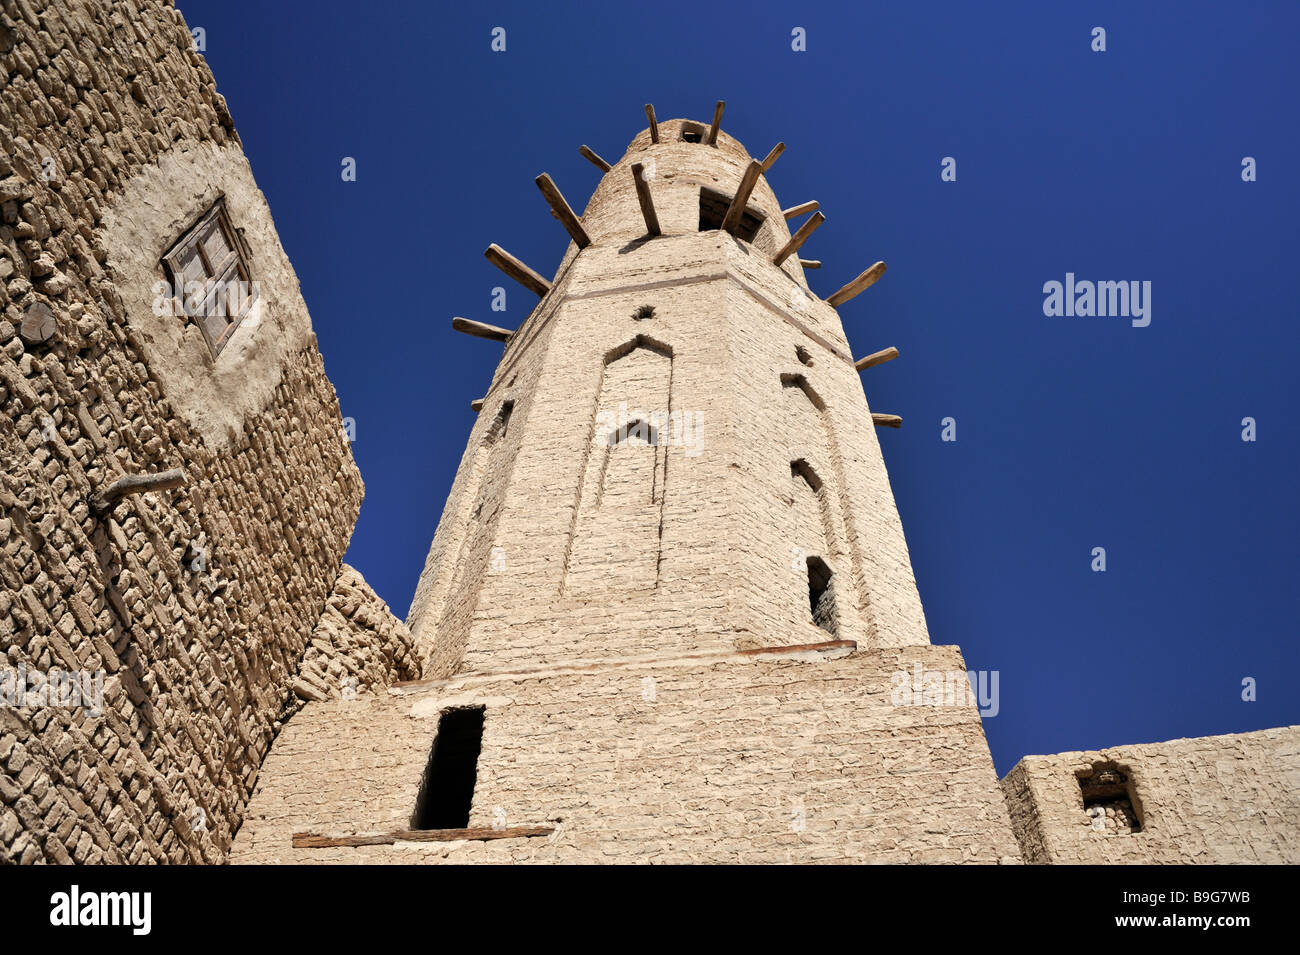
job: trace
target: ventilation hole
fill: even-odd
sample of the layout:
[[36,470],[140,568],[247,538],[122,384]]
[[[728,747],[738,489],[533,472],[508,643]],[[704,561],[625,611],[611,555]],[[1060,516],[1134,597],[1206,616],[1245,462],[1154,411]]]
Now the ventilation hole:
[[704,137],[704,128],[694,123],[684,123],[681,129],[681,139],[686,142],[698,144],[702,142]]
[[795,350],[797,359],[805,366],[812,367],[814,362],[810,354],[806,348],[802,346],[796,346]]
[[1077,775],[1084,807],[1090,828],[1111,835],[1139,832],[1143,829],[1140,816],[1141,806],[1128,773],[1112,762],[1093,763],[1092,769]]
[[446,710],[441,716],[412,819],[412,828],[418,830],[467,828],[476,780],[477,761],[480,753],[485,714],[483,707]]
[[819,557],[808,557],[807,562],[810,608],[812,619],[815,624],[833,636],[836,630],[834,599],[832,587],[832,571]]
[[820,479],[804,459],[799,459],[791,463],[791,471],[792,477],[796,477],[801,479],[815,492],[820,491],[822,483]]
[[[701,187],[700,200],[699,231],[721,230],[722,224],[733,197],[724,193],[705,187]],[[740,224],[734,233],[736,237],[746,242],[753,243],[763,223],[763,217],[749,208],[742,215]]]
[[655,310],[652,305],[640,305],[632,314],[633,319],[640,320],[654,318]]

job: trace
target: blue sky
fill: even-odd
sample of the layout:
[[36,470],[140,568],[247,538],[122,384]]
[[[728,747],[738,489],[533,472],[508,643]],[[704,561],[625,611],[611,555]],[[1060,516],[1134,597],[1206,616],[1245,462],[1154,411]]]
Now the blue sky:
[[[548,276],[568,242],[531,181],[546,170],[579,210],[600,176],[576,151],[583,142],[614,162],[645,122],[641,105],[653,101],[661,118],[709,119],[715,99],[727,100],[724,128],[761,157],[779,139],[788,147],[768,178],[785,205],[818,198],[828,219],[803,252],[824,262],[811,284],[824,297],[878,258],[890,265],[883,281],[839,310],[855,355],[896,344],[903,357],[865,373],[872,410],[903,415],[904,429],[880,434],[934,643],[962,645],[969,668],[1000,671],[1000,713],[984,722],[999,773],[1021,756],[1300,723],[1300,701],[1284,675],[1299,668],[1300,538],[1296,264],[1299,259],[1297,4],[1122,3],[780,4],[465,4],[178,0],[189,24],[206,29],[206,52],[298,275],[344,415],[354,418],[367,497],[348,557],[399,616],[404,615],[473,420],[469,402],[485,393],[500,347],[451,332],[453,314],[516,327],[537,299],[502,278],[481,253],[496,241]],[[1151,322],[1043,315],[1043,285],[1070,272],[1083,281],[1151,281]],[[508,312],[489,311],[491,288],[507,286]],[[956,158],[957,181],[941,182],[941,158]],[[1257,160],[1257,182],[1242,182],[1242,157]],[[956,419],[957,441],[940,441],[942,418]],[[357,181],[341,181],[341,160],[356,158]],[[1091,571],[1093,547],[1106,548],[1107,571]],[[506,28],[506,52],[489,49],[495,26]],[[1241,440],[1245,416],[1257,420],[1257,441]],[[806,29],[807,51],[791,50],[793,28]],[[1243,678],[1257,680],[1257,701],[1242,701]],[[1106,52],[1090,49],[1095,26],[1106,29]]]

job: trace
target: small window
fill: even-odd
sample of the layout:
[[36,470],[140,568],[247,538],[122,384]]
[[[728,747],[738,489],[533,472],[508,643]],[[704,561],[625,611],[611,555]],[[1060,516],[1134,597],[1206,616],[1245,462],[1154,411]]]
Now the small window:
[[704,137],[704,128],[695,123],[684,123],[681,129],[681,139],[686,142],[698,144],[702,142]]
[[1081,773],[1077,776],[1089,828],[1110,835],[1129,834],[1143,831],[1140,816],[1140,804],[1128,772],[1112,762],[1093,764],[1091,770]]
[[[701,187],[700,198],[699,231],[718,230],[722,228],[722,224],[733,197],[724,193],[705,187]],[[734,233],[737,238],[749,243],[753,243],[764,221],[762,215],[748,208],[742,215],[740,224]]]
[[174,297],[179,300],[186,318],[200,327],[214,355],[219,353],[247,313],[256,298],[256,290],[251,281],[242,240],[230,225],[223,199],[218,201],[163,257],[163,265],[171,284]]
[[481,749],[485,710],[481,707],[446,710],[442,712],[412,819],[412,828],[418,830],[468,828],[470,811],[476,782],[477,762]]
[[816,625],[834,636],[836,631],[834,599],[832,587],[832,571],[819,557],[811,556],[807,558],[807,567],[811,618]]
[[803,345],[798,345],[795,350],[797,359],[805,366],[812,367],[814,362],[808,350]]

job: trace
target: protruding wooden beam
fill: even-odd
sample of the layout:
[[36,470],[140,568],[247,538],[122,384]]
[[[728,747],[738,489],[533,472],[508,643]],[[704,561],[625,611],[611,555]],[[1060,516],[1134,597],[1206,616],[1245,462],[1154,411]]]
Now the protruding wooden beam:
[[798,250],[808,238],[825,220],[825,215],[818,211],[809,218],[773,258],[773,263],[779,266],[785,259]]
[[509,330],[461,317],[453,317],[452,322],[453,330],[475,337],[502,342],[507,342],[513,333]]
[[636,162],[631,168],[636,188],[638,200],[647,229],[647,234],[653,237],[661,234],[660,226],[654,206],[649,184],[645,178],[642,164]]
[[899,415],[872,413],[873,424],[878,427],[882,426],[896,428],[901,428],[902,420]]
[[154,474],[141,474],[127,475],[117,479],[100,491],[90,497],[90,508],[97,514],[103,514],[109,510],[122,498],[129,495],[159,490],[166,490],[184,486],[186,479],[184,471],[178,468]]
[[802,258],[798,260],[803,269],[820,269],[822,264],[820,260],[802,259]]
[[749,199],[762,173],[761,164],[756,160],[752,160],[746,169],[740,184],[722,221],[721,229],[733,234],[740,224]]
[[771,150],[761,164],[763,173],[766,173],[785,150],[785,146],[784,142],[778,142]]
[[477,413],[481,412],[485,402],[485,398],[482,398],[471,401],[471,410]]
[[548,174],[544,173],[536,177],[535,181],[547,202],[563,226],[580,249],[587,247],[591,242],[580,220],[575,214]]
[[520,826],[497,829],[489,828],[402,830],[381,833],[332,835],[296,832],[292,834],[292,847],[299,849],[392,845],[398,842],[425,842],[486,841],[499,839],[532,838],[552,835],[554,827]]
[[891,346],[867,356],[857,361],[854,365],[855,370],[859,372],[891,360],[899,356],[899,350],[895,347]]
[[610,171],[611,165],[604,160],[585,144],[580,146],[579,152],[581,154],[604,172]]
[[551,289],[551,283],[493,242],[485,252],[485,257],[507,275],[541,296],[545,295]]
[[712,123],[706,140],[706,144],[712,146],[716,145],[717,136],[720,129],[721,120],[725,106],[725,100],[719,100],[716,104]]
[[659,129],[654,108],[652,104],[647,103],[644,108],[649,124],[649,129],[652,143],[659,144]]
[[817,211],[819,208],[819,201],[813,200],[788,208],[782,212],[783,218],[787,220],[797,217],[806,213]]
[[881,261],[874,264],[825,300],[833,307],[837,307],[843,303],[851,299],[875,283],[886,271],[885,263]]

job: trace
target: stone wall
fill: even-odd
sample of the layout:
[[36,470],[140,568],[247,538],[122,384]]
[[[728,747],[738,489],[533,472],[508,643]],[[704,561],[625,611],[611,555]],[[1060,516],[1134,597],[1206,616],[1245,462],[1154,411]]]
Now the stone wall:
[[[1024,757],[1002,781],[1013,827],[1026,862],[1045,864],[1294,863],[1300,861],[1300,726],[1245,733],[1115,747],[1100,751]],[[1092,781],[1107,772],[1124,795],[1103,793],[1091,814],[1086,807],[1080,777]]]
[[[290,684],[336,578],[363,490],[295,281],[239,148],[229,114],[177,10],[152,0],[0,0],[0,346],[0,675],[71,672],[102,680],[101,705],[55,706],[30,697],[0,707],[0,860],[27,862],[217,862],[223,859],[282,714],[293,699]],[[197,353],[181,319],[159,319],[142,293],[163,278],[160,255],[216,194],[225,194],[249,246],[252,270],[265,289],[258,323],[242,326],[220,356]],[[127,497],[103,515],[92,512],[88,498],[118,476],[180,467],[188,475],[184,487]],[[54,337],[42,343],[23,340],[21,323],[35,305],[48,307],[57,322]]]
[[[399,688],[353,701],[309,702],[286,726],[267,760],[230,858],[233,863],[335,863],[606,862],[721,863],[790,862],[991,863],[1020,861],[978,715],[969,701],[952,705],[899,705],[893,696],[897,673],[965,671],[957,648],[928,646],[879,651],[752,651],[518,672],[483,673]],[[335,848],[293,848],[294,833],[337,836],[408,830],[442,712],[480,705],[486,712],[469,826],[504,832],[507,837]],[[508,835],[519,826],[553,830],[534,839]]]
[[393,616],[388,607],[372,590],[358,571],[344,563],[309,643],[293,686],[295,693],[304,700],[352,698],[358,694],[385,688],[394,683],[418,679],[419,671],[411,635],[404,624]]

